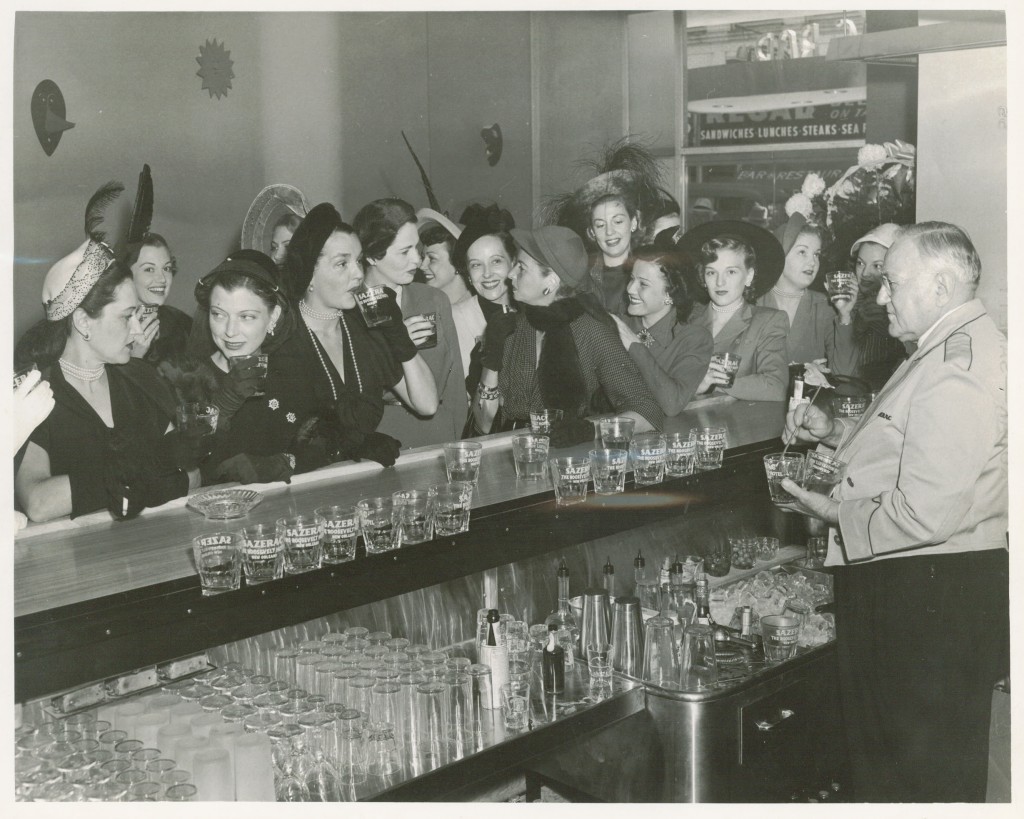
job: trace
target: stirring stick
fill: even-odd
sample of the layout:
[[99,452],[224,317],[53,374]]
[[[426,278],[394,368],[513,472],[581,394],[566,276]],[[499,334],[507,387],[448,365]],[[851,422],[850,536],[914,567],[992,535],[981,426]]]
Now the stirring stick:
[[[810,399],[809,404],[813,405],[814,402],[818,394],[824,385],[818,385],[818,386]],[[785,444],[782,453],[783,457],[785,456],[789,448],[795,439],[795,436],[789,443]]]

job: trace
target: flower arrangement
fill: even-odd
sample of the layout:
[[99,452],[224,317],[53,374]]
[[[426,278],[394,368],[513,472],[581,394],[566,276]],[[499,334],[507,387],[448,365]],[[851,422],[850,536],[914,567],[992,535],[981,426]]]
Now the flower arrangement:
[[829,236],[828,266],[835,268],[844,266],[847,252],[854,241],[878,225],[887,222],[906,224],[914,222],[916,202],[915,169],[916,151],[914,145],[900,140],[879,144],[866,144],[858,151],[857,164],[849,168],[831,187],[827,187],[822,177],[814,173],[807,174],[799,191],[791,196],[785,205],[786,216],[798,212]]

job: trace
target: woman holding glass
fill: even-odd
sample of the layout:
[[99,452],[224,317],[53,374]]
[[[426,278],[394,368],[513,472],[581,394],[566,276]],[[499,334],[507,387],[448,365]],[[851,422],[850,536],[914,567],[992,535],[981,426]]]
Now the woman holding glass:
[[822,230],[807,221],[802,213],[795,211],[776,233],[785,254],[783,270],[777,282],[755,302],[759,306],[783,310],[787,315],[790,324],[787,339],[787,361],[799,364],[825,359],[831,373],[852,374],[856,364],[856,352],[853,340],[852,299],[831,301],[825,294],[809,288],[818,275],[823,239]]
[[[784,262],[784,253],[777,239],[767,230],[745,222],[720,220],[701,224],[684,234],[680,242],[680,250],[694,260],[698,285],[695,293],[706,293],[708,305],[696,305],[688,321],[709,331],[714,341],[714,353],[710,364],[697,389],[697,396],[715,391],[743,400],[783,401],[789,384],[786,351],[788,321],[785,312],[753,304],[778,281]],[[740,357],[738,368],[730,374],[727,364],[717,357],[726,353]]]
[[160,505],[185,494],[200,481],[197,465],[206,452],[207,440],[174,432],[175,402],[172,390],[151,366],[131,357],[132,347],[142,333],[138,318],[139,301],[130,271],[117,262],[102,230],[104,211],[117,201],[123,186],[111,185],[98,190],[87,207],[86,222],[93,230],[87,241],[51,267],[44,281],[42,298],[46,316],[20,340],[17,352],[20,363],[37,362],[53,391],[54,409],[32,433],[14,479],[18,504],[32,521],[43,521],[67,515],[74,517],[106,508],[118,519],[136,516],[143,508]]
[[508,284],[517,249],[509,231],[514,227],[514,220],[509,212],[494,205],[484,206],[475,204],[468,207],[461,216],[465,227],[455,245],[452,258],[457,270],[469,282],[474,294],[472,299],[456,307],[453,314],[460,337],[460,346],[465,353],[466,389],[470,396],[474,395],[483,370],[483,339],[489,323],[496,322],[502,326],[491,328],[491,339],[496,343],[501,330],[511,332],[515,311]]
[[713,349],[713,341],[707,328],[685,323],[693,307],[686,276],[686,261],[677,251],[645,246],[636,250],[627,292],[628,304],[626,317],[614,316],[623,345],[640,371],[666,417],[677,416],[692,398],[708,369]]
[[533,231],[516,229],[511,232],[519,248],[511,282],[519,307],[512,332],[504,341],[498,373],[485,370],[474,408],[479,430],[488,431],[501,401],[505,429],[528,425],[531,411],[560,408],[564,420],[552,425],[551,445],[562,446],[592,438],[593,428],[586,416],[609,411],[635,419],[637,432],[661,428],[664,415],[636,367],[623,348],[610,317],[579,296],[579,289],[587,279],[587,255],[581,239],[571,229],[548,225]]
[[412,341],[392,298],[389,303],[391,319],[387,325],[369,330],[356,306],[355,292],[363,285],[363,246],[354,228],[343,221],[337,210],[327,202],[313,207],[291,239],[286,264],[285,283],[293,304],[297,306],[297,329],[277,352],[282,372],[289,373],[291,387],[318,420],[312,434],[326,442],[330,454],[336,457],[373,460],[387,467],[395,463],[401,442],[377,430],[383,416],[383,395],[388,389],[415,412],[431,416],[437,409],[437,394],[431,373]]
[[449,299],[433,287],[412,281],[421,261],[416,213],[406,201],[392,198],[376,200],[360,209],[353,222],[363,252],[366,286],[382,286],[393,291],[402,322],[421,360],[428,366],[436,388],[436,405],[428,411],[406,401],[393,391],[386,397],[381,430],[401,441],[403,449],[457,440],[465,423],[467,408],[461,353]]

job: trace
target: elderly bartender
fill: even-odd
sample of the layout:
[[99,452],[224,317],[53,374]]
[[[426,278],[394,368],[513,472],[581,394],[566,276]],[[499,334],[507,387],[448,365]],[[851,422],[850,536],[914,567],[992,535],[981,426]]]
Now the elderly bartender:
[[892,337],[917,344],[917,350],[898,368],[861,419],[831,419],[819,409],[802,404],[788,414],[784,438],[830,446],[847,466],[846,477],[828,497],[805,491],[791,481],[782,483],[798,500],[791,508],[830,524],[828,564],[835,566],[840,694],[855,800],[891,802],[977,802],[985,800],[992,686],[1008,670],[1008,620],[1006,340],[975,295],[982,264],[964,230],[938,221],[903,228],[887,253],[877,302],[886,308]]

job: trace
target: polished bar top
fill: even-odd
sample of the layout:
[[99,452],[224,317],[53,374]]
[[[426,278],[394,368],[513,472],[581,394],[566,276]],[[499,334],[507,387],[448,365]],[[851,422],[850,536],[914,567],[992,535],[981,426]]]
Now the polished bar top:
[[[15,617],[196,575],[191,555],[191,537],[224,528],[234,530],[254,522],[271,522],[285,515],[311,511],[324,504],[353,504],[362,497],[387,495],[400,489],[426,487],[446,480],[441,447],[435,446],[405,451],[394,468],[383,469],[373,462],[339,464],[295,477],[290,485],[274,484],[258,487],[265,499],[242,520],[208,521],[187,506],[184,498],[144,512],[137,520],[114,522],[106,512],[30,526],[15,540]],[[729,449],[779,437],[785,415],[782,402],[740,402],[726,397],[693,402],[682,414],[667,421],[666,431],[684,431],[693,427],[720,426],[727,428]],[[550,480],[531,482],[516,481],[511,452],[511,433],[481,437],[484,446],[480,482],[474,498],[474,508],[525,498],[551,489]],[[586,452],[590,445],[582,444],[566,452]]]

